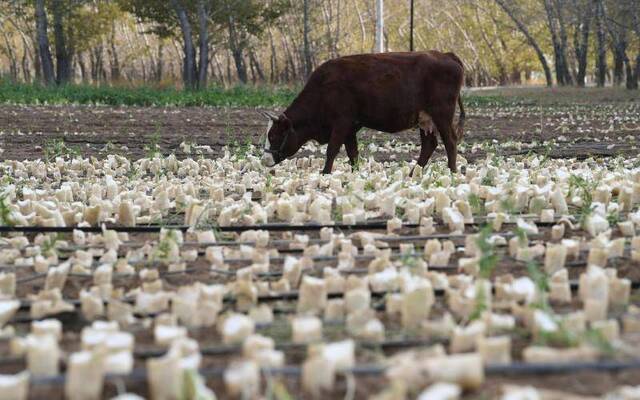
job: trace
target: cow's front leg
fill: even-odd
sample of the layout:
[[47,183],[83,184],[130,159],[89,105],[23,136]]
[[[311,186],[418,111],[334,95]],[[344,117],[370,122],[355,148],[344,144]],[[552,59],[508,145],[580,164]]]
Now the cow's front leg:
[[421,149],[420,154],[417,161],[417,165],[415,165],[410,172],[409,176],[412,177],[416,166],[420,166],[422,169],[426,165],[431,157],[437,146],[437,138],[435,133],[432,129],[430,132],[426,132],[422,129],[420,129],[421,145]]
[[353,171],[354,171],[358,168],[359,158],[358,146],[356,133],[354,132],[346,138],[345,143],[344,142],[347,155]]
[[348,131],[339,127],[334,127],[332,131],[330,139],[327,148],[325,165],[322,174],[331,174],[334,161],[339,152],[340,148],[345,141]]

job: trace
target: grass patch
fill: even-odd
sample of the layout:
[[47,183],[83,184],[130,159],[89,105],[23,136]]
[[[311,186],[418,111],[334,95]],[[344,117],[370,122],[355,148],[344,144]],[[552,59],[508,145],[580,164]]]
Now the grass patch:
[[35,105],[45,104],[54,105],[76,104],[89,105],[134,106],[185,106],[248,107],[268,107],[288,105],[298,92],[298,88],[238,86],[231,88],[212,87],[202,91],[186,91],[148,87],[144,86],[136,87],[103,86],[83,85],[70,85],[49,87],[37,84],[14,83],[4,80],[0,80],[0,103]]
[[[161,88],[150,86],[110,86],[79,84],[72,84],[61,86],[44,86],[40,84],[29,84],[0,79],[0,104],[49,105],[64,105],[68,104],[126,106],[180,106],[184,107],[197,106],[232,107],[282,107],[290,104],[302,88],[298,86],[259,86],[241,85],[230,88],[214,86],[198,91],[185,91],[172,88]],[[521,104],[524,99],[510,97],[494,93],[465,93],[463,99],[465,106],[474,107],[500,106]]]
[[67,145],[63,139],[54,139],[45,141],[43,148],[43,152],[45,161],[49,162],[53,162],[58,157],[67,157],[71,158],[80,156],[81,152],[80,148],[77,146],[73,146]]

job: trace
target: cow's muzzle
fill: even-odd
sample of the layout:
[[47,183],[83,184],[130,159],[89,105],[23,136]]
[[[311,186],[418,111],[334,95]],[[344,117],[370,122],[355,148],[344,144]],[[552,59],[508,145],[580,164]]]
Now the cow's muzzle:
[[262,163],[267,167],[272,167],[276,165],[286,158],[283,155],[285,147],[290,135],[290,132],[287,132],[279,148],[275,150],[271,148],[270,144],[267,136],[266,145],[263,150]]
[[261,160],[263,165],[267,167],[272,167],[276,165],[277,164],[276,157],[274,154],[276,152],[274,152],[269,149],[264,149],[264,152]]

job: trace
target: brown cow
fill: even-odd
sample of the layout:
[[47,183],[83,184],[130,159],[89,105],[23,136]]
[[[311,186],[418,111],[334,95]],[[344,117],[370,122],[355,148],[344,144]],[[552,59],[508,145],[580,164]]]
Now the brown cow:
[[[456,171],[457,143],[462,137],[465,114],[460,96],[464,72],[462,61],[454,53],[429,52],[369,54],[348,56],[326,61],[312,73],[306,85],[290,106],[279,116],[266,113],[270,120],[264,147],[263,163],[269,168],[294,155],[309,139],[328,145],[323,173],[331,173],[334,160],[343,144],[353,167],[358,163],[357,132],[363,127],[385,132],[394,133],[419,126],[421,139],[421,150],[417,164],[424,167],[438,145],[435,130],[439,132],[447,153],[449,169]],[[460,116],[457,130],[453,125],[456,103],[460,105]]]

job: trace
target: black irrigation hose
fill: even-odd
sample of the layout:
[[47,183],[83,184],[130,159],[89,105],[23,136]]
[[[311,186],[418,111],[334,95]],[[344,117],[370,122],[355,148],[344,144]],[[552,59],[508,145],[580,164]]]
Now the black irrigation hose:
[[561,373],[571,373],[579,371],[612,372],[616,372],[629,369],[640,369],[640,359],[636,359],[629,361],[612,361],[590,362],[568,363],[514,363],[502,365],[490,365],[485,367],[485,372],[490,375],[543,375]]
[[[193,273],[208,273],[211,275],[218,275],[235,276],[238,270],[236,269],[227,270],[219,269],[201,269],[193,267],[178,271],[169,271],[159,272],[159,277],[162,278],[170,277]],[[391,260],[397,260],[405,257],[414,258],[423,258],[422,253],[393,253],[389,256]],[[253,275],[258,278],[277,278],[283,275],[282,271],[257,272]],[[47,273],[40,273],[30,276],[18,279],[16,283],[20,284],[46,278]],[[364,274],[368,273],[368,268],[350,268],[337,271],[344,274]],[[453,270],[459,268],[454,264],[449,264],[445,266],[429,266],[428,269],[434,271],[442,271]],[[335,261],[340,258],[337,256],[312,256],[311,259],[315,262],[320,262]],[[565,267],[583,267],[587,265],[587,260],[574,260],[565,262]],[[250,264],[254,262],[249,259],[232,259],[224,259],[225,264]],[[358,255],[353,257],[355,261],[366,261],[375,259],[376,255]],[[87,279],[93,278],[93,274],[69,273],[68,277]],[[126,279],[137,276],[134,274],[125,274],[113,273],[112,279]],[[520,265],[527,263],[524,261],[518,260],[510,256],[505,256],[502,260],[508,261]],[[136,263],[132,266],[153,267],[156,263]],[[5,270],[15,270],[19,266],[0,266],[0,271]],[[273,257],[269,261],[283,262],[286,257]],[[629,259],[624,256],[615,259]],[[309,272],[322,272],[315,269]],[[102,265],[99,263],[94,263],[93,266]]]
[[[326,228],[351,231],[358,230],[387,230],[387,220],[376,220],[367,223],[351,224],[344,224],[340,223],[330,224],[306,224],[294,225],[287,223],[271,223],[256,225],[237,225],[221,227],[215,227],[215,229],[221,232],[242,232],[252,230],[283,231],[316,231]],[[78,230],[89,233],[102,233],[102,226],[76,227],[53,227],[31,226],[10,226],[4,225],[0,227],[0,233],[20,232],[27,233],[71,233],[75,230]],[[135,233],[151,233],[160,232],[161,229],[169,229],[186,231],[193,227],[186,225],[143,225],[139,226],[106,226],[106,229],[118,232]],[[479,220],[472,223],[464,223],[468,226],[476,226],[481,223],[486,222],[486,218],[475,218]],[[548,223],[544,222],[536,221],[536,226],[551,226],[557,223],[557,221]],[[402,223],[402,228],[419,228],[419,224]],[[504,224],[514,224],[515,222],[505,220]],[[526,216],[522,216],[519,218],[526,218]]]
[[[66,300],[66,302],[71,304],[75,307],[74,311],[66,312],[59,314],[43,316],[42,318],[33,318],[28,315],[15,316],[7,323],[31,323],[32,321],[56,317],[62,315],[74,315],[79,313],[80,299]],[[287,292],[275,294],[261,295],[257,297],[257,303],[268,303],[282,301],[288,301],[297,300],[299,296],[299,291],[295,290]],[[371,299],[382,299],[391,294],[400,292],[391,292],[389,291],[377,292],[371,291]],[[21,300],[20,310],[29,310],[33,302]],[[327,296],[328,299],[339,299],[344,297],[345,293],[329,293]],[[437,297],[444,297],[447,291],[443,289],[434,289],[434,295]],[[579,287],[578,281],[569,281],[570,289],[575,292]],[[225,297],[223,302],[227,304],[234,304],[237,300],[232,297]],[[632,281],[631,286],[632,290],[640,289],[640,281]],[[118,300],[125,303],[133,304],[136,299],[129,298]],[[373,307],[379,311],[384,310],[384,303],[378,307]],[[148,317],[153,315],[143,315],[135,314],[139,317]],[[495,286],[493,286],[491,291],[495,292]],[[103,302],[108,305],[108,300]]]
[[[506,375],[510,376],[527,375],[545,375],[561,373],[566,374],[578,371],[589,371],[605,373],[613,373],[625,370],[640,369],[640,360],[633,360],[629,361],[613,361],[551,364],[547,363],[515,363],[500,365],[485,365],[485,374],[490,375]],[[341,372],[345,374],[351,374],[357,376],[379,376],[384,374],[388,368],[384,365],[376,364],[360,364]],[[125,379],[128,383],[147,382],[147,372],[145,368],[137,368],[127,375],[105,375],[105,382],[116,382]],[[302,367],[295,365],[289,365],[283,367],[262,369],[263,374],[271,376],[283,376],[298,377],[302,375]],[[66,375],[62,374],[50,377],[30,377],[30,386],[61,386],[65,383]],[[225,368],[205,368],[199,370],[200,375],[206,378],[220,379],[224,377]]]
[[[391,339],[377,342],[375,341],[358,341],[356,346],[371,349],[397,349],[430,346],[437,344],[446,344],[449,340],[437,341],[429,339]],[[200,353],[204,356],[218,356],[223,355],[238,354],[242,352],[242,345],[220,345],[222,346],[200,347]],[[137,359],[146,359],[163,356],[167,353],[168,349],[164,348],[150,348],[152,349],[134,350],[132,355]],[[288,351],[306,351],[310,343],[283,342],[274,344],[277,350]]]
[[[237,273],[236,269],[227,270],[211,268],[207,270],[194,268],[186,268],[181,271],[167,271],[158,273],[160,277],[176,276],[190,273],[201,272],[209,272],[213,274],[233,276]],[[393,252],[390,256],[390,260],[398,260],[406,257],[415,258],[424,258],[423,253],[400,253]],[[242,258],[227,258],[223,260],[225,264],[252,264],[254,260]],[[17,282],[19,284],[41,279],[46,277],[46,273],[42,273],[18,279]],[[339,256],[311,256],[310,258],[315,262],[327,262],[339,260]],[[273,272],[263,272],[253,274],[258,278],[270,278],[282,276],[282,272],[275,271]],[[0,271],[14,271],[21,268],[30,268],[30,265],[0,265]],[[587,260],[572,260],[565,263],[565,267],[583,267],[587,265]],[[453,270],[459,267],[454,264],[449,264],[445,266],[429,266],[429,270],[435,270],[440,271]],[[145,262],[130,264],[135,267],[157,267],[165,264],[157,262]],[[374,259],[378,256],[365,254],[360,254],[353,257],[354,261],[369,261]],[[356,274],[369,272],[364,268],[353,268],[338,271],[347,274],[353,273]],[[501,260],[512,262],[515,264],[526,264],[526,262],[518,260],[506,254]],[[135,274],[125,274],[113,273],[113,279],[126,279],[135,276]],[[93,274],[69,273],[68,277],[85,278],[92,278]],[[282,263],[287,257],[270,257],[268,261],[276,263]],[[621,256],[612,260],[629,260],[628,256]],[[103,264],[95,261],[90,266],[94,268]],[[63,257],[58,260],[68,260]],[[315,270],[312,272],[321,272]],[[200,256],[204,255],[199,253]]]
[[[411,242],[436,239],[441,240],[446,239],[455,240],[464,239],[470,234],[455,234],[438,233],[427,235],[414,235],[382,236],[372,238],[376,241],[395,243]],[[197,248],[208,247],[228,247],[251,246],[255,247],[257,243],[253,241],[232,241],[200,242],[184,241],[182,245],[185,247],[193,247]],[[104,249],[104,246],[96,245],[68,245],[70,246],[57,248],[56,250],[61,252],[63,251],[67,252],[71,251],[95,249]],[[287,246],[300,243],[294,240],[280,239],[270,239],[265,249],[277,248],[281,246]],[[147,242],[125,242],[118,246],[122,249],[140,248],[144,246]],[[316,244],[320,245],[329,243],[329,240],[310,238],[307,244],[312,245]],[[511,232],[494,232],[491,236],[501,236],[508,239],[515,235]],[[529,239],[539,238],[539,235],[528,235]],[[14,248],[10,246],[0,246],[0,249],[7,248]],[[345,239],[352,239],[346,236]]]

